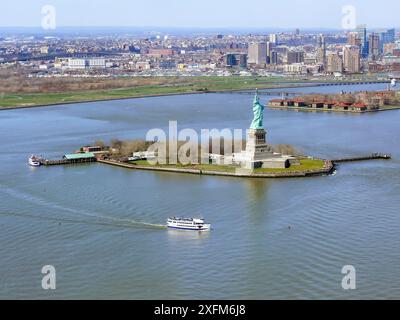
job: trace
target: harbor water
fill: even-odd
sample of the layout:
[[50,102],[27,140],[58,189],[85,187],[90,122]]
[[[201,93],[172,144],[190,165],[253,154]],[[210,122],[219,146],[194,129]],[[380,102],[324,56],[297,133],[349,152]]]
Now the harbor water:
[[[34,168],[26,165],[29,154],[58,158],[96,140],[144,138],[148,130],[154,128],[167,129],[169,120],[177,120],[179,128],[208,129],[248,129],[252,116],[252,96],[220,93],[121,100],[4,111],[0,111],[0,298],[33,299],[352,299],[400,298],[400,125],[400,110],[363,114],[349,114],[271,110],[266,108],[264,118],[268,141],[273,144],[291,144],[303,153],[330,159],[364,155],[376,152],[391,153],[394,159],[340,164],[335,175],[309,178],[283,179],[253,179],[191,175],[130,170],[98,163]],[[212,231],[203,233],[167,230],[164,226],[168,216],[203,217],[212,224]],[[307,92],[331,92],[384,89],[386,84],[322,87],[284,90]],[[353,265],[357,271],[356,290],[343,290],[341,269],[346,265]],[[42,290],[42,270],[44,265],[53,265],[56,270],[56,290]],[[273,97],[260,97],[264,105]]]

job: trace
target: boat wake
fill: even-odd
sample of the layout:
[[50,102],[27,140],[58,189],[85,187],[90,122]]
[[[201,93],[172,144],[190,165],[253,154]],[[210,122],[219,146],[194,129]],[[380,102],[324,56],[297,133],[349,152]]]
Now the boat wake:
[[[18,190],[2,186],[1,191],[14,198],[35,204],[46,208],[47,210],[52,209],[62,215],[63,212],[67,212],[68,214],[72,214],[77,217],[69,217],[56,216],[52,216],[40,214],[7,212],[1,212],[2,211],[7,211],[0,208],[0,215],[6,215],[22,217],[59,222],[72,223],[80,223],[96,225],[104,225],[117,227],[138,228],[166,229],[166,225],[161,224],[144,222],[131,219],[125,219],[107,216],[84,210],[67,207],[58,204],[28,193],[24,193]],[[89,220],[80,218],[81,215],[91,219]]]

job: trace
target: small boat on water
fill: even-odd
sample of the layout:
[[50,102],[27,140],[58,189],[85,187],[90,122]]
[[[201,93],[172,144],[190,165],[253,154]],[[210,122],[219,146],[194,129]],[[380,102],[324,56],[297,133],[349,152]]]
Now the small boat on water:
[[41,165],[39,158],[36,157],[32,155],[28,158],[28,164],[31,166],[37,167]]
[[198,218],[180,218],[172,217],[167,219],[167,227],[169,228],[178,229],[189,230],[206,231],[210,230],[211,226],[211,224],[209,224],[205,223],[204,219]]

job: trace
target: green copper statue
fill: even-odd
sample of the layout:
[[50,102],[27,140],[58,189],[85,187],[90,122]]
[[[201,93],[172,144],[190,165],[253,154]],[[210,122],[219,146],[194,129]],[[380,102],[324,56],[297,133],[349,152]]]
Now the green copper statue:
[[258,92],[257,88],[256,91],[253,103],[253,107],[254,117],[252,123],[250,127],[252,129],[263,129],[263,115],[264,107],[259,101]]

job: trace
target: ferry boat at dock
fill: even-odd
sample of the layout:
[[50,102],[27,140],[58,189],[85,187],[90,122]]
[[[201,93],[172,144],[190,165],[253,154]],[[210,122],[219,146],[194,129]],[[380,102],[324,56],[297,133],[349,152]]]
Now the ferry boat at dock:
[[40,159],[33,155],[31,155],[28,159],[28,163],[30,166],[37,167],[41,165]]
[[205,223],[204,219],[198,218],[180,218],[172,217],[167,219],[167,227],[169,228],[176,229],[200,231],[206,231],[210,230],[211,226],[211,224],[209,224]]

